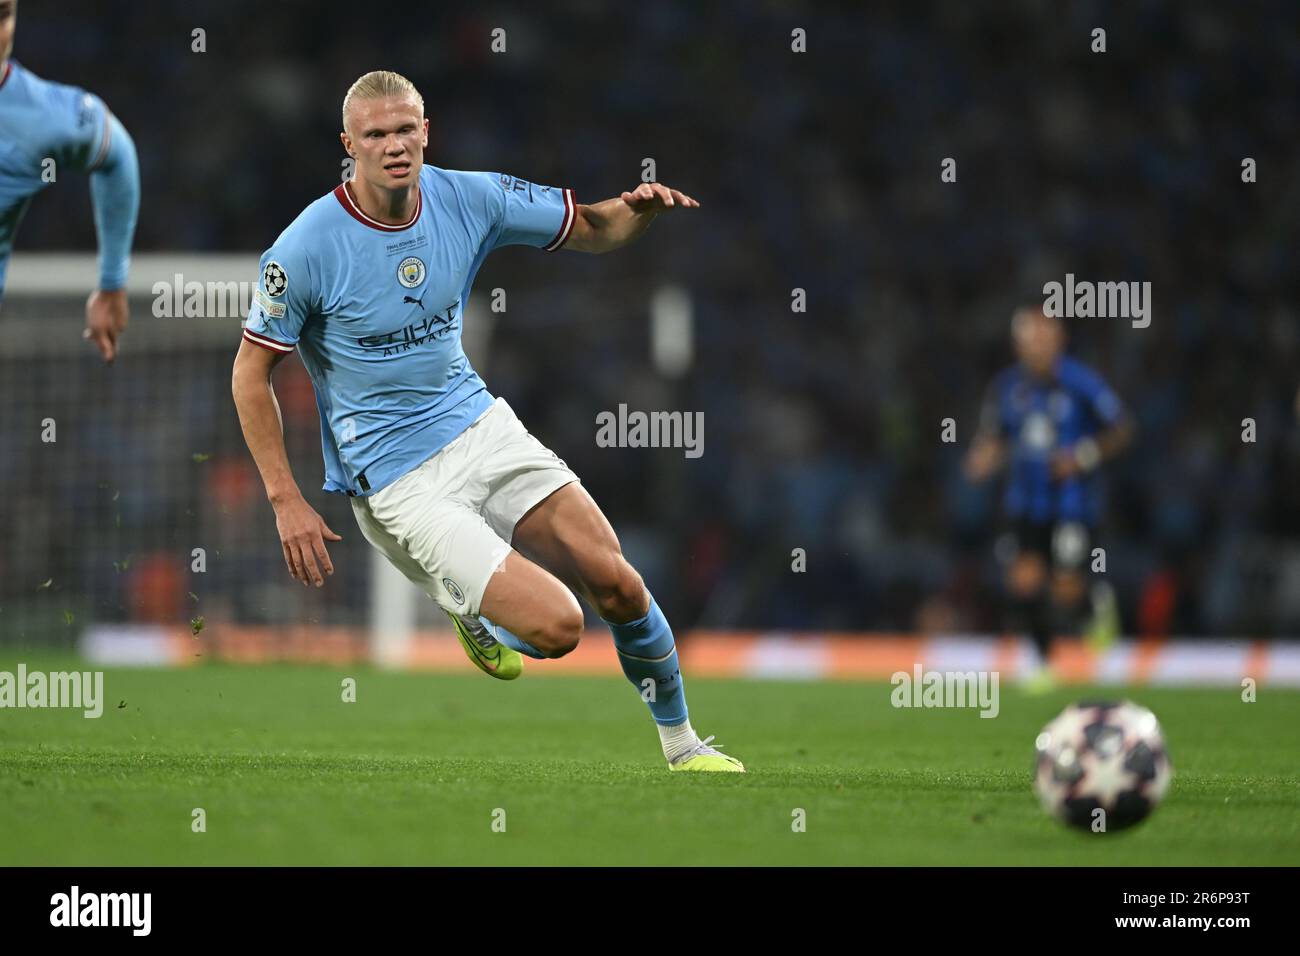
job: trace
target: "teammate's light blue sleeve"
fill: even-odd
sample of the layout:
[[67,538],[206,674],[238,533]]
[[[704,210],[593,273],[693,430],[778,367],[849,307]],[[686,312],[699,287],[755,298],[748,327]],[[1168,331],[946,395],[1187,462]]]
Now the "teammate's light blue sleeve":
[[282,235],[275,245],[261,256],[258,285],[243,334],[245,339],[270,351],[288,353],[295,348],[305,322],[315,309],[314,278],[306,256],[292,239]]
[[99,98],[78,88],[49,82],[38,100],[42,100],[48,121],[42,140],[44,157],[54,160],[56,174],[67,171],[85,173],[94,170],[103,162],[110,144],[111,131],[107,123],[108,110]]
[[136,151],[130,136],[98,97],[72,86],[50,83],[41,85],[42,108],[47,122],[38,151],[41,162],[52,161],[55,175],[66,172],[90,173],[99,255],[100,276],[99,289],[109,290],[122,288],[126,284],[131,244],[136,226],[140,189]]
[[45,131],[41,159],[53,160],[55,172],[90,173],[100,267],[99,288],[107,291],[125,287],[129,266],[130,249],[136,225],[140,191],[138,164],[134,143],[124,128],[99,98],[76,87],[51,83],[44,86],[45,109],[49,124]]
[[131,246],[136,226],[140,194],[140,184],[137,154],[131,137],[113,114],[107,113],[105,120],[108,140],[102,162],[91,172],[91,189],[97,238],[100,275],[99,286],[102,291],[124,288],[128,276]]
[[571,234],[576,213],[576,204],[571,189],[539,185],[507,174],[480,173],[490,182],[488,208],[495,221],[487,242],[487,249],[516,244],[525,244],[551,251],[561,247]]

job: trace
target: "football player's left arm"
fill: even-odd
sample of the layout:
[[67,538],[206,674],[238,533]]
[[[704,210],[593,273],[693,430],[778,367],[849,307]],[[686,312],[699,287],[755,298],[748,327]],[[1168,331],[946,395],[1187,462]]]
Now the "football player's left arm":
[[690,196],[659,183],[643,183],[634,190],[596,204],[577,204],[572,232],[561,248],[590,253],[603,253],[625,246],[641,235],[659,214],[677,209],[697,209],[700,204]]
[[1136,432],[1136,423],[1130,414],[1116,403],[1112,412],[1107,404],[1113,397],[1108,391],[1098,400],[1094,400],[1093,406],[1096,413],[1103,416],[1103,426],[1097,433],[1083,438],[1053,455],[1052,468],[1054,476],[1060,480],[1079,474],[1091,472],[1118,455],[1131,443]]
[[95,343],[105,362],[112,362],[128,319],[128,307],[126,289],[131,247],[137,220],[140,195],[140,183],[137,153],[131,137],[115,116],[106,112],[105,131],[106,144],[100,162],[90,170],[91,190],[98,247],[99,285],[87,300],[85,337]]
[[1092,439],[1096,443],[1099,463],[1107,461],[1117,456],[1130,445],[1136,432],[1136,424],[1130,415],[1125,413],[1114,423],[1104,429]]

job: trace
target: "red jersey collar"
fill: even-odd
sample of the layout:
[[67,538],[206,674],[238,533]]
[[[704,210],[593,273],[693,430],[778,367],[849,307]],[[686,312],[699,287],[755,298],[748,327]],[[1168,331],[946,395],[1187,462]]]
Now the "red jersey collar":
[[417,202],[415,211],[410,220],[403,224],[395,225],[381,222],[369,216],[362,211],[348,190],[346,182],[336,187],[333,193],[345,210],[354,218],[363,224],[380,231],[393,232],[407,229],[417,221],[422,211],[422,194],[417,181]]

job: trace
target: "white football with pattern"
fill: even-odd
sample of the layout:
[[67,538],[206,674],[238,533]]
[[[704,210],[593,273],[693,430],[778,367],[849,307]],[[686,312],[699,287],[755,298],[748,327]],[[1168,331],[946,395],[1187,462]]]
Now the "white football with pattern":
[[1172,767],[1159,723],[1150,709],[1127,701],[1072,704],[1043,728],[1036,740],[1035,789],[1045,810],[1067,824],[1096,832],[1109,832],[1128,828],[1146,818],[1163,801],[1172,777]]

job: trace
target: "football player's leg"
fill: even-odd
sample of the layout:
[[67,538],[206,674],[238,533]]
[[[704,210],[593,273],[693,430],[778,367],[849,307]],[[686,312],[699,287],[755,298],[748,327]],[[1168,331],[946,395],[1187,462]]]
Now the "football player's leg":
[[512,542],[518,550],[554,573],[593,607],[611,630],[625,674],[643,693],[658,724],[679,724],[688,717],[671,629],[652,599],[641,578],[624,557],[613,529],[583,487],[576,482],[561,487],[528,512],[516,525]]
[[[393,566],[442,606],[438,596],[440,588],[435,577],[417,560],[388,528],[372,513],[372,503],[365,498],[353,498],[352,503],[355,519],[366,540],[384,555]],[[503,679],[515,679],[522,673],[522,661],[517,654],[503,648],[494,640],[469,633],[457,615],[443,607],[452,621],[454,631],[466,654],[474,665],[491,676]]]
[[497,534],[513,543],[517,550],[555,575],[590,604],[610,627],[622,669],[651,709],[665,754],[674,769],[740,771],[744,767],[697,737],[689,722],[673,633],[635,570],[624,558],[612,528],[563,461],[528,432],[503,399],[499,399],[483,443],[491,448],[484,458],[482,475],[489,489],[481,511]]
[[1091,610],[1086,627],[1085,636],[1087,643],[1094,653],[1103,653],[1118,639],[1122,625],[1116,596],[1113,588],[1106,580],[1095,580],[1088,590]]
[[1102,579],[1089,587],[1083,571],[1076,568],[1058,569],[1053,572],[1051,584],[1052,601],[1059,629],[1071,633],[1082,633],[1089,647],[1096,653],[1104,652],[1117,638],[1120,627],[1118,609],[1113,589]]
[[[452,520],[444,520],[428,542],[418,536],[408,543],[435,584],[432,595],[446,612],[456,618],[457,630],[469,655],[485,635],[513,651],[536,657],[558,658],[570,652],[578,644],[583,628],[583,615],[574,596],[552,575],[511,549],[477,512],[462,508]],[[522,660],[508,662],[515,677],[522,668]]]
[[742,771],[744,765],[710,745],[711,737],[701,741],[691,727],[675,642],[670,626],[639,575],[623,555],[616,534],[595,502],[579,483],[569,483],[555,491],[524,515],[514,527],[513,545],[553,572],[591,605],[610,628],[623,672],[647,703],[659,730],[663,751],[673,770]]
[[564,656],[576,647],[582,635],[584,623],[582,611],[573,595],[563,583],[545,569],[512,549],[489,577],[478,612],[497,626],[496,632],[505,643],[519,642],[529,655],[553,658]]
[[[555,617],[538,614],[524,632],[543,641],[538,645],[500,640],[495,630],[484,625],[478,616],[492,578],[502,577],[514,584],[521,576],[508,543],[501,539],[476,511],[455,496],[443,494],[436,485],[437,469],[426,466],[368,498],[353,498],[354,513],[365,537],[411,580],[424,589],[452,619],[456,634],[471,662],[493,677],[510,680],[522,673],[521,651],[536,657],[564,654],[577,642],[569,634],[581,630],[581,614],[572,596],[555,580],[528,583],[536,592],[568,605],[567,626],[556,624]],[[534,566],[533,576],[551,577]],[[510,590],[495,589],[498,599]]]
[[1045,690],[1049,675],[1047,669],[1050,658],[1051,624],[1047,592],[1048,567],[1043,554],[1035,550],[1021,550],[1015,556],[1008,567],[1006,587],[1009,602],[1015,616],[1030,634],[1039,662],[1030,677],[1030,682],[1041,685]]
[[1052,536],[1052,572],[1049,590],[1051,600],[1053,625],[1057,633],[1077,634],[1085,629],[1087,582],[1085,577],[1089,559],[1091,535],[1087,525],[1078,521],[1066,521],[1057,525]]
[[559,488],[527,512],[515,525],[512,543],[520,552],[546,567],[588,601],[606,623],[616,626],[643,618],[649,611],[652,599],[640,576],[623,555],[615,532],[586,489],[576,482]]
[[1097,568],[1091,568],[1093,531],[1080,521],[1060,525],[1053,537],[1053,572],[1050,590],[1060,630],[1071,633],[1083,633],[1089,646],[1097,653],[1106,650],[1118,637],[1120,622],[1114,591],[1102,575],[1089,584],[1088,575]]
[[1058,625],[1061,629],[1073,633],[1078,629],[1082,619],[1086,586],[1082,573],[1076,568],[1057,568],[1052,571],[1050,586],[1051,602]]

